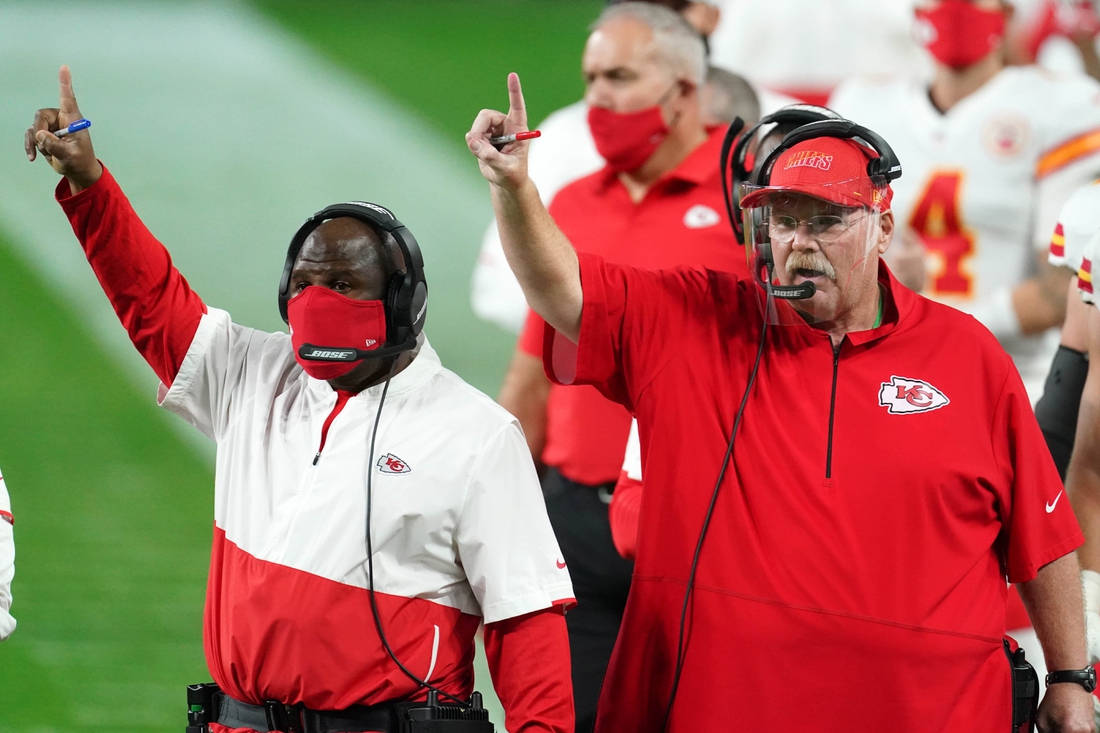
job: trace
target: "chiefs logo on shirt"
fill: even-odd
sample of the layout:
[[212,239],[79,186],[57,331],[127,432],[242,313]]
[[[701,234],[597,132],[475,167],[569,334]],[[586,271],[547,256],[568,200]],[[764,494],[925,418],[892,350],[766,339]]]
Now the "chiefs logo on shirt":
[[692,206],[685,214],[683,221],[684,225],[688,228],[695,229],[706,228],[719,223],[722,219],[715,210],[707,206],[700,204]]
[[890,414],[907,414],[932,411],[949,404],[949,400],[942,392],[925,381],[896,376],[892,376],[890,382],[882,382],[879,394],[879,405],[887,408]]
[[387,474],[407,474],[411,472],[411,468],[403,460],[392,454],[387,454],[380,457],[376,463],[379,472]]

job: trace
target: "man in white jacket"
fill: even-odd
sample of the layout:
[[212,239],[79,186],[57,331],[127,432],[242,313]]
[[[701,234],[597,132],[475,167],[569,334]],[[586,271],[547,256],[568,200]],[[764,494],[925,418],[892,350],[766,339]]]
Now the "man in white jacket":
[[0,474],[0,640],[6,639],[16,629],[16,621],[9,613],[12,602],[10,588],[14,573],[14,562],[15,554],[13,530],[14,518],[11,512],[10,501],[2,474]]

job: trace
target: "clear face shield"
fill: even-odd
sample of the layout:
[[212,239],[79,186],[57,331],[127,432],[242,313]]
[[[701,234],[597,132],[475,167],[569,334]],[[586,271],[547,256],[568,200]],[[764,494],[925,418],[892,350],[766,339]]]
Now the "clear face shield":
[[777,186],[742,185],[740,193],[749,268],[761,290],[760,302],[768,322],[775,325],[834,323],[853,310],[878,306],[878,257],[889,238],[882,228],[881,202],[886,200],[886,180],[876,181],[863,178],[799,187],[795,190]]

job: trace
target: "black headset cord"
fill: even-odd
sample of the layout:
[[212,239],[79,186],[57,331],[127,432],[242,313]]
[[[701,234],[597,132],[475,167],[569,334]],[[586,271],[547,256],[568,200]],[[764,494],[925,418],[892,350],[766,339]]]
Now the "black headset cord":
[[394,376],[398,359],[395,358],[385,381],[381,395],[371,435],[367,471],[366,518],[366,538],[369,602],[376,629],[382,644],[388,655],[404,675],[421,687],[434,692],[442,698],[446,698],[463,707],[471,707],[470,703],[448,693],[415,675],[396,656],[385,635],[375,596],[373,560],[373,549],[371,529],[372,505],[372,475],[374,471],[374,454],[376,438],[382,410],[391,380]]
[[757,353],[740,405],[736,414],[722,465],[709,504],[696,545],[688,578],[679,625],[676,663],[670,692],[661,729],[662,733],[667,730],[672,710],[679,686],[686,649],[685,638],[686,620],[703,544],[709,528],[721,486],[731,459],[737,433],[762,360],[769,325],[767,316],[774,304],[772,290],[768,287],[761,334]]

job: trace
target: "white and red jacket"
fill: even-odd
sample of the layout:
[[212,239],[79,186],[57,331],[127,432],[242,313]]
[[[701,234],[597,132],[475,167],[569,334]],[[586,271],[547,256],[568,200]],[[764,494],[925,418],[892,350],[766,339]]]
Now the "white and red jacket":
[[13,529],[14,519],[11,509],[10,501],[2,474],[0,477],[0,640],[7,638],[16,629],[16,621],[9,613],[12,602],[10,587],[14,574],[15,551]]
[[287,334],[261,332],[233,323],[227,313],[205,306],[172,265],[167,252],[144,227],[107,171],[95,185],[73,196],[63,180],[56,193],[100,281],[132,339],[163,382],[161,403],[217,442],[214,539],[204,625],[206,657],[214,680],[231,696],[253,704],[272,699],[322,710],[414,698],[423,694],[388,657],[377,635],[369,603],[366,538],[366,478],[371,475],[374,586],[386,636],[398,659],[414,673],[453,695],[466,697],[473,688],[474,634],[484,619],[487,657],[512,731],[571,731],[573,718],[566,634],[561,609],[573,600],[571,584],[547,518],[534,468],[519,426],[507,412],[444,368],[425,339],[413,363],[393,377],[382,412],[374,456],[368,452],[382,386],[355,394],[334,391],[327,382],[309,378],[296,363]]

